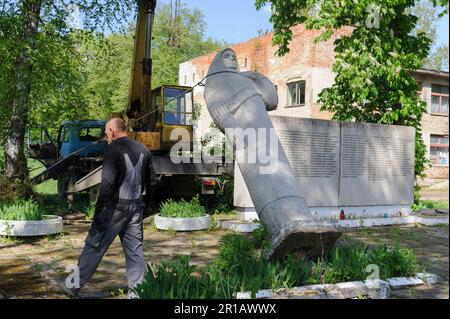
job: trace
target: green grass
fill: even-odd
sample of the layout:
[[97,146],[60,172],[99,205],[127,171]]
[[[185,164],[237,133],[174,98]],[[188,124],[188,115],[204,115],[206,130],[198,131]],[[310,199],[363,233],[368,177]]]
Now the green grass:
[[183,199],[179,201],[174,201],[170,199],[160,205],[160,213],[162,217],[179,218],[187,218],[200,217],[205,216],[206,212],[204,207],[200,203],[199,197],[195,196],[192,200],[188,202]]
[[30,200],[26,201],[22,200],[17,201],[12,203],[6,204],[0,204],[0,219],[4,220],[15,221],[38,221],[43,219],[44,212],[43,208],[39,206],[36,202]]
[[412,210],[414,211],[418,211],[422,209],[448,209],[449,207],[449,202],[447,201],[438,201],[426,200],[422,200],[418,203],[420,204],[413,204],[412,206]]
[[266,260],[260,253],[264,245],[261,241],[264,230],[261,231],[258,239],[236,234],[227,234],[220,239],[220,252],[218,258],[206,266],[199,266],[191,265],[189,256],[180,256],[172,261],[166,261],[152,266],[145,279],[135,290],[139,297],[145,299],[196,299],[211,298],[230,299],[235,297],[235,293],[241,291],[251,291],[254,297],[258,290],[266,289],[289,288],[311,284],[335,283],[340,282],[367,279],[370,274],[366,269],[373,269],[373,264],[378,267],[380,280],[400,276],[410,276],[415,274],[419,268],[414,251],[397,246],[393,247],[381,246],[374,248],[359,246],[337,246],[330,250],[324,257],[314,261],[292,256],[288,256],[283,262]]

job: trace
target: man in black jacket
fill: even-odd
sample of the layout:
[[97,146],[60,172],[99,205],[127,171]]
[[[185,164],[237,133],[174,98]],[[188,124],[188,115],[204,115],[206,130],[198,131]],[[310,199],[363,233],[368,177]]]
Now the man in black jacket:
[[[127,134],[126,125],[122,119],[113,119],[106,124],[106,132],[109,144],[106,148],[104,154],[101,184],[92,225],[85,242],[85,246],[78,262],[79,272],[79,288],[72,288],[67,292],[76,297],[80,290],[89,280],[97,268],[102,258],[115,238],[119,235],[125,256],[128,287],[132,289],[143,280],[146,270],[146,264],[143,253],[143,213],[150,209],[151,198],[156,186],[156,178],[152,163],[150,151],[142,144],[130,139]],[[134,298],[135,294],[129,291],[129,297]],[[144,188],[146,193],[145,199],[143,195]]]

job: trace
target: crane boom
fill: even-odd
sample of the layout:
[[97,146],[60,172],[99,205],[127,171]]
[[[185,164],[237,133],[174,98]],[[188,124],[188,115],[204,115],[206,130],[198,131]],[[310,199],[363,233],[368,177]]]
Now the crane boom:
[[[157,0],[137,0],[138,11],[135,35],[135,39],[132,63],[131,80],[127,109],[127,113],[128,117],[135,118],[143,114],[152,112],[151,93],[152,59],[151,53],[152,37],[152,32]],[[142,127],[150,130],[154,130],[155,122],[153,117],[149,117],[141,123]]]

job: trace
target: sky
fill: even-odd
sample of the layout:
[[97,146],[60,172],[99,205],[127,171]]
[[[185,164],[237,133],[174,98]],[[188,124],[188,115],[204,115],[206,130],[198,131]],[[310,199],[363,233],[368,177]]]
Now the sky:
[[[186,3],[188,7],[201,9],[204,14],[207,25],[206,35],[218,40],[224,40],[229,43],[235,43],[244,42],[258,35],[258,30],[263,30],[272,29],[272,25],[269,21],[270,15],[270,11],[269,7],[264,8],[259,11],[256,10],[253,0],[181,0],[181,2]],[[439,20],[437,24],[437,31],[438,35],[437,44],[444,43],[448,43],[449,35],[448,27],[449,25],[449,14]],[[170,3],[170,0],[159,0],[159,3]]]
[[[271,11],[266,8],[257,11],[253,0],[181,0],[181,2],[187,4],[187,7],[200,9],[204,14],[207,25],[206,35],[217,40],[224,40],[229,43],[235,43],[244,42],[259,35],[257,30],[263,30],[272,29],[272,25],[269,21]],[[170,3],[170,0],[159,0],[158,3]]]

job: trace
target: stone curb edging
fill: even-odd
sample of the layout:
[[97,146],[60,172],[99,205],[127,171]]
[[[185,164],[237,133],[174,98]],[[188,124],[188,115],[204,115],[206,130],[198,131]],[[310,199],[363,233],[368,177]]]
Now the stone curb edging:
[[154,222],[157,229],[164,230],[187,231],[194,231],[207,229],[210,225],[211,221],[211,218],[208,214],[202,217],[186,218],[175,218],[163,217],[159,214],[154,215]]
[[[386,281],[382,280],[372,280],[348,282],[333,284],[323,284],[291,288],[289,289],[284,288],[273,290],[269,289],[265,290],[261,290],[256,293],[256,299],[278,299],[282,298],[297,299],[342,299],[357,298],[362,296],[366,296],[372,299],[389,299],[391,290],[395,290],[427,284],[432,285],[439,281],[436,275],[424,273],[419,273],[414,277],[401,277],[391,278]],[[251,299],[251,292],[238,292],[235,299]]]
[[[325,224],[328,222],[333,222],[338,227],[344,229],[365,227],[382,226],[402,225],[413,224],[420,224],[426,226],[433,226],[441,224],[449,224],[449,217],[434,218],[430,218],[418,216],[406,216],[404,217],[376,218],[372,218],[331,221],[332,220],[321,220],[315,221],[318,225]],[[225,229],[243,233],[252,233],[260,224],[237,220],[225,220],[223,221],[219,221],[219,227]]]
[[39,221],[18,221],[0,220],[0,236],[11,236],[24,237],[39,236],[43,236],[61,233],[63,230],[63,221],[62,217],[58,216],[49,215],[45,215],[42,217],[47,218]]
[[259,227],[259,224],[239,221],[233,220],[220,220],[222,221],[218,221],[218,223],[219,227],[225,229],[230,230],[241,233],[251,233]]
[[345,228],[357,228],[361,227],[382,226],[394,225],[409,224],[421,224],[427,226],[432,226],[440,224],[449,224],[449,217],[439,218],[427,218],[419,216],[406,216],[404,217],[382,218],[356,219],[352,220],[342,220],[338,221],[338,226]]

